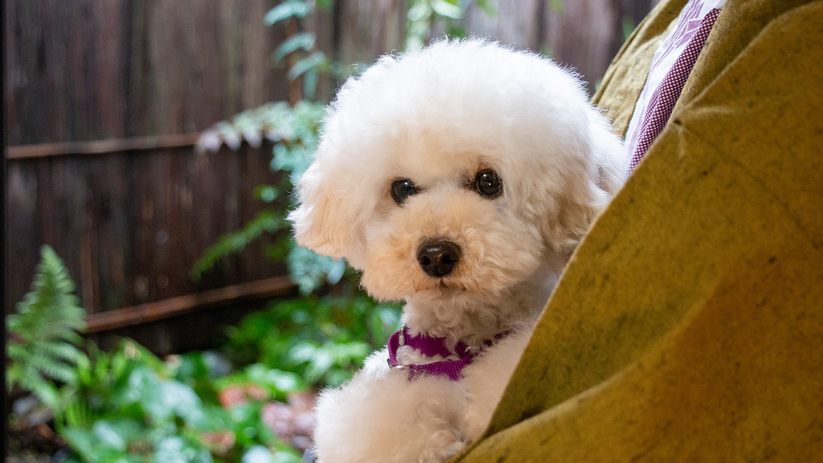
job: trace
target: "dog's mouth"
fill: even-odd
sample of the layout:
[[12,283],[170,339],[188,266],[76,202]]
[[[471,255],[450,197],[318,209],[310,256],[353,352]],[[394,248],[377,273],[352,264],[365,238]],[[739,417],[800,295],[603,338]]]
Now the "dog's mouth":
[[486,294],[475,280],[467,278],[448,277],[446,278],[425,278],[425,280],[416,282],[414,286],[414,293],[427,292],[435,296],[440,297],[453,296],[457,294],[469,292],[478,294],[482,296],[486,296]]

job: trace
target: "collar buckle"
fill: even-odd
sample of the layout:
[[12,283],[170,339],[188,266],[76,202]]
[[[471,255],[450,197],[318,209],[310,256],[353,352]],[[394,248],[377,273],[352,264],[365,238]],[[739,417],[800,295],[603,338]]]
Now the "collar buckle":
[[391,359],[387,357],[387,362],[390,369],[393,370],[408,370],[410,369],[410,365],[400,364],[395,365],[393,364]]

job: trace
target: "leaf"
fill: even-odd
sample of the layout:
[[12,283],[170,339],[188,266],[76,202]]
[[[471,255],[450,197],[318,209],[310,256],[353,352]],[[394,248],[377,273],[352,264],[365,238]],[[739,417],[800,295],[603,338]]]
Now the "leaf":
[[31,292],[24,297],[24,301],[17,305],[18,314],[9,316],[8,330],[24,338],[36,338],[43,340],[63,339],[78,345],[80,338],[74,331],[85,331],[85,310],[77,305],[77,299],[72,293],[76,287],[62,261],[49,246],[42,246],[41,257]]
[[312,69],[324,64],[327,62],[326,55],[321,51],[316,51],[307,57],[300,60],[292,66],[286,74],[289,79],[293,80]]
[[94,420],[98,418],[97,414],[91,411],[87,399],[80,394],[76,393],[71,395],[66,399],[63,416],[66,426],[90,428],[93,424]]
[[315,34],[308,32],[301,32],[293,35],[278,46],[272,56],[272,60],[276,63],[278,63],[289,54],[301,49],[306,51],[310,51],[314,47],[316,38]]
[[82,340],[77,331],[85,331],[85,310],[79,306],[77,298],[72,293],[75,287],[63,262],[49,246],[43,246],[32,289],[17,306],[17,313],[7,316],[8,331],[15,335],[10,341],[7,352],[9,359],[9,372],[7,384],[10,389],[15,383],[33,393],[58,414],[64,409],[60,390],[51,380],[55,380],[71,385],[77,384],[79,378],[76,368],[89,360],[78,348]]
[[621,23],[622,33],[624,41],[627,40],[636,27],[635,22],[631,16],[623,16]]
[[413,3],[412,7],[408,10],[407,16],[408,20],[412,22],[416,22],[427,21],[430,17],[432,13],[432,8],[430,4],[426,1],[420,1],[418,0]]
[[326,384],[330,387],[337,387],[341,385],[350,379],[353,375],[352,373],[343,369],[337,368],[333,368],[328,371],[323,378]]
[[299,343],[288,352],[287,357],[290,362],[297,364],[311,361],[319,346],[312,342],[306,341]]
[[139,402],[146,414],[158,422],[167,422],[175,416],[179,416],[189,423],[201,423],[204,417],[201,408],[202,403],[194,391],[189,387],[178,381],[161,379],[154,370],[142,366],[134,371],[129,383],[131,387],[136,388],[139,392]]
[[[34,372],[22,370],[19,374],[13,373],[20,378],[17,381],[21,387],[33,393],[42,402],[56,413],[64,408],[63,398],[60,390],[51,382]],[[12,369],[16,369],[20,367],[12,365]]]
[[299,463],[303,460],[298,456],[293,454],[285,451],[279,451],[274,453],[272,463]]
[[225,144],[231,149],[235,151],[239,149],[242,143],[241,131],[236,127],[225,122],[220,122],[215,125],[215,128]]
[[271,203],[280,196],[280,191],[277,187],[270,185],[260,185],[255,188],[254,193],[256,197],[267,203]]
[[301,173],[305,171],[311,163],[304,146],[298,145],[291,149],[284,144],[278,142],[273,149],[273,157],[270,164],[273,170],[281,170],[290,172]]
[[407,30],[407,35],[405,45],[406,51],[414,50],[418,50],[424,47],[428,34],[428,25],[421,23],[411,23]]
[[218,432],[225,431],[230,424],[231,418],[225,409],[218,405],[212,404],[203,404],[202,410],[203,412],[203,421],[194,423],[191,425],[196,429],[207,432]]
[[317,88],[319,69],[324,66],[319,65],[314,68],[309,70],[303,74],[303,87],[304,99],[314,99]]
[[317,254],[312,251],[305,248],[295,246],[288,255],[287,260],[292,281],[298,284],[301,294],[309,294],[326,282],[329,274],[333,271],[339,274],[339,266],[346,264],[341,264],[339,260]]
[[292,17],[302,18],[309,14],[312,10],[312,6],[310,2],[290,0],[276,6],[267,12],[264,17],[264,23],[268,26]]
[[213,459],[207,450],[194,446],[184,438],[179,436],[170,436],[159,441],[153,456],[153,463],[212,463]]
[[272,383],[278,391],[286,393],[302,390],[305,386],[305,385],[298,376],[292,373],[282,371],[273,368],[267,375],[271,385]]
[[128,446],[129,441],[138,436],[141,430],[141,425],[133,419],[125,418],[118,418],[113,420],[100,420],[93,424],[92,430],[94,437],[98,443],[116,450],[126,451]]
[[305,371],[304,376],[307,382],[314,383],[318,381],[334,364],[334,357],[328,348],[324,347],[317,348],[314,352]]
[[263,446],[259,445],[255,445],[250,448],[242,457],[242,463],[274,463],[274,456],[271,451],[267,448]]
[[344,273],[346,268],[346,264],[343,259],[333,260],[332,264],[327,273],[327,277],[326,279],[328,283],[333,285],[339,282],[342,277]]
[[79,365],[82,363],[88,363],[88,357],[74,345],[66,343],[43,342],[38,344],[38,350],[55,358],[63,360],[72,365]]
[[156,371],[144,365],[140,365],[131,372],[126,388],[122,395],[122,400],[124,404],[136,403],[140,405],[147,414],[154,417],[166,418],[171,415],[170,411],[157,399],[161,397],[161,392],[160,379]]
[[209,152],[217,152],[223,144],[223,140],[219,132],[216,128],[210,128],[200,133],[196,145],[196,153],[201,154]]
[[477,6],[490,18],[497,18],[498,13],[492,1],[488,0],[477,0]]
[[52,357],[41,355],[33,355],[27,360],[27,364],[24,369],[30,370],[32,374],[37,374],[67,383],[74,382],[76,376],[75,371],[71,366],[58,362]]
[[333,6],[333,0],[316,0],[316,4],[322,9],[325,10],[330,10]]
[[96,448],[96,439],[93,435],[92,431],[87,429],[72,427],[67,427],[61,434],[73,450],[80,454],[84,461],[91,463],[96,463],[98,459]]
[[458,38],[464,38],[468,37],[468,33],[462,26],[454,25],[450,25],[447,29],[445,33],[447,37],[451,39]]
[[438,0],[433,0],[431,4],[432,10],[439,15],[453,19],[459,19],[463,17],[464,13],[464,9],[457,5],[456,1]]
[[376,342],[381,345],[386,343],[389,337],[400,328],[400,311],[399,307],[395,307],[380,305],[375,308],[371,313],[371,330]]
[[555,13],[559,15],[563,15],[565,11],[563,0],[547,0],[550,6],[551,10]]
[[161,402],[172,410],[176,416],[183,418],[187,424],[204,423],[205,415],[202,409],[202,402],[192,388],[176,380],[164,380],[161,384],[160,392],[162,396]]
[[274,233],[280,229],[285,223],[282,213],[271,211],[261,211],[255,218],[250,221],[239,231],[222,236],[216,243],[206,250],[203,256],[194,263],[189,277],[194,281],[198,281],[203,273],[214,267],[217,261],[245,249],[246,245],[261,235],[265,232]]

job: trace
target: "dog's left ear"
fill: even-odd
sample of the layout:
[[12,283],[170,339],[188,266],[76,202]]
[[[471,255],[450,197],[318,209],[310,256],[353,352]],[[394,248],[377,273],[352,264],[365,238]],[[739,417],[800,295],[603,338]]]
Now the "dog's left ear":
[[566,190],[557,201],[558,211],[554,220],[549,221],[544,229],[544,236],[548,244],[560,251],[572,251],[588,230],[594,220],[622,186],[626,179],[628,170],[628,161],[622,140],[613,134],[606,119],[595,110],[589,114],[589,136],[587,142],[583,144],[588,150],[585,156],[575,159],[574,166],[566,172]]
[[336,182],[324,173],[323,166],[318,162],[314,162],[302,176],[298,184],[297,193],[300,205],[288,215],[288,220],[292,222],[295,238],[299,245],[310,249],[320,254],[336,258],[348,258],[351,262],[350,253],[356,239],[353,233],[355,218],[346,216],[347,209],[335,188]]

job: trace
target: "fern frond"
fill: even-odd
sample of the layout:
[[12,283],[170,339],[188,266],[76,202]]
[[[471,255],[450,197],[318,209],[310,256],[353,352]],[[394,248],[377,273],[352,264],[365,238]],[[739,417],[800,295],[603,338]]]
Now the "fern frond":
[[50,247],[43,246],[32,289],[17,306],[17,313],[7,316],[8,331],[16,335],[8,344],[7,354],[10,361],[9,371],[13,372],[6,383],[11,387],[16,384],[32,392],[47,405],[57,411],[63,406],[59,400],[60,392],[51,380],[72,384],[77,380],[76,367],[89,361],[79,348],[83,338],[76,332],[85,330],[85,310],[78,305],[78,299],[73,293],[75,285],[62,261]]
[[24,296],[24,301],[17,305],[18,313],[9,317],[8,326],[10,332],[16,333],[25,339],[52,340],[58,339],[65,340],[74,344],[79,344],[79,336],[73,331],[84,331],[86,327],[85,320],[85,310],[79,306],[77,298],[72,293],[76,287],[62,261],[49,246],[43,246],[41,250],[41,258],[32,287],[32,291]]
[[31,353],[24,345],[10,342],[7,347],[7,355],[14,365],[14,363],[22,363],[25,359],[29,357]]
[[80,364],[86,356],[82,351],[73,345],[63,342],[42,342],[37,345],[37,350],[45,355],[46,355],[63,360],[72,364]]
[[66,425],[73,427],[89,427],[99,418],[99,414],[92,412],[87,401],[84,400],[75,396],[77,394],[70,394],[66,397],[67,403],[63,416]]
[[30,372],[21,371],[18,383],[22,388],[27,390],[34,394],[40,401],[53,410],[60,410],[62,406],[62,402],[59,390],[55,386],[55,385],[41,376]]
[[72,367],[50,356],[36,353],[28,358],[24,371],[29,371],[34,374],[58,380],[67,383],[73,382],[76,376]]

